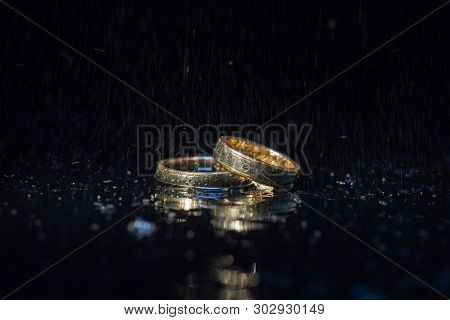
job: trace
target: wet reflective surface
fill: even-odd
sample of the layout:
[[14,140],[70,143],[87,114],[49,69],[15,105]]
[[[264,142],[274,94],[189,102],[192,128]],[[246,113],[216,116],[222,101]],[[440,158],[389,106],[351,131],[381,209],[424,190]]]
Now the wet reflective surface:
[[[100,236],[15,293],[9,298],[139,298],[146,299],[181,298],[260,299],[305,298],[441,298],[435,292],[335,226],[308,207],[313,207],[446,295],[450,292],[450,264],[448,250],[450,216],[445,170],[426,171],[415,168],[396,168],[371,170],[360,175],[336,174],[324,168],[316,170],[315,176],[301,178],[290,194],[263,189],[249,188],[229,191],[184,189],[158,185],[153,179],[137,177],[130,172],[89,171],[77,164],[49,172],[44,178],[6,174],[1,177],[0,232],[0,289],[2,297],[96,235]],[[106,232],[100,233],[124,217],[122,221]]]

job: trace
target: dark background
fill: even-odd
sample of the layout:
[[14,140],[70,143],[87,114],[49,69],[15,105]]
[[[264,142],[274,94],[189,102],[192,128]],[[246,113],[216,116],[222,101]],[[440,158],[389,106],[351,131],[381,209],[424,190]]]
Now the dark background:
[[[263,123],[348,66],[440,5],[443,1],[67,1],[11,1],[10,4],[57,36],[191,125],[227,123]],[[306,151],[315,175],[300,182],[299,191],[336,214],[346,226],[371,243],[384,244],[388,253],[444,292],[449,292],[448,227],[448,109],[450,94],[449,68],[450,10],[447,6],[276,120],[280,124],[309,122],[314,126]],[[0,160],[3,190],[3,212],[17,211],[20,218],[3,217],[2,262],[5,278],[2,293],[7,292],[89,237],[95,216],[90,205],[104,179],[113,179],[129,203],[147,195],[148,181],[134,182],[136,170],[136,125],[141,124],[180,124],[176,120],[5,6],[0,3]],[[377,256],[316,217],[311,222],[333,231],[321,250],[299,244],[306,235],[298,235],[294,247],[281,250],[282,240],[265,245],[274,246],[259,252],[272,252],[275,256],[262,256],[261,261],[278,261],[277,253],[298,252],[277,267],[281,279],[270,276],[256,297],[287,298],[437,298],[434,293]],[[80,298],[174,297],[173,290],[167,286],[168,266],[178,257],[164,251],[161,242],[152,239],[156,255],[126,266],[124,260],[143,253],[137,248],[129,249],[122,229],[100,241],[105,256],[96,257],[99,247],[92,247],[70,267],[63,267],[23,292],[23,297]],[[394,208],[380,217],[378,192],[372,203],[323,202],[331,198],[325,187],[330,184],[330,171],[340,180],[348,173],[362,185],[354,192],[369,195],[383,178],[393,180],[387,193],[398,194],[407,187],[426,193],[430,198],[396,199]],[[88,257],[98,260],[91,275],[69,277]],[[40,231],[33,230],[36,217],[45,222],[47,239],[43,245],[35,240]],[[304,257],[302,249],[310,252],[308,263],[301,272],[298,267]],[[271,287],[271,283],[298,283],[284,290]],[[428,242],[421,244],[417,237],[427,225]],[[66,195],[61,201],[49,191],[55,186]],[[301,287],[300,272],[310,275],[311,282]],[[160,275],[141,280],[145,269]],[[342,256],[354,252],[347,264],[340,265]],[[61,207],[69,214],[64,218],[55,214]],[[394,236],[398,227],[405,237],[400,240]],[[437,205],[429,210],[428,204],[436,197]],[[351,271],[362,260],[363,270]],[[112,274],[125,266],[125,275]],[[121,192],[107,190],[116,199]],[[348,283],[343,280],[350,273],[354,275]],[[136,287],[142,280],[149,288]],[[331,249],[336,242],[343,251]],[[26,202],[35,195],[38,202]],[[331,272],[329,265],[340,266]],[[108,246],[118,242],[116,250]]]
[[[193,126],[208,123],[263,123],[346,67],[438,6],[440,1],[166,1],[80,1],[68,3],[61,1],[14,1],[13,5],[53,33]],[[311,122],[315,127],[308,145],[312,163],[346,164],[349,160],[380,161],[421,157],[434,163],[442,161],[448,152],[447,133],[448,98],[450,94],[448,65],[449,55],[448,9],[444,8],[325,88],[275,121],[282,124],[289,122]],[[70,161],[105,155],[133,159],[136,124],[179,124],[174,119],[54,39],[2,5],[1,13],[1,83],[2,157],[16,164],[17,156],[27,164],[29,158],[45,165],[50,157],[60,156]],[[343,142],[338,138],[344,135],[349,137]],[[183,72],[189,64],[189,74]]]

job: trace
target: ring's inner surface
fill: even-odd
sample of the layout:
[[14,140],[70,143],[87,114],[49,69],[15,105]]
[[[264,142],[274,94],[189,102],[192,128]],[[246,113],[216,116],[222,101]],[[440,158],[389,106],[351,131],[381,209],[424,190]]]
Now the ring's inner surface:
[[222,172],[223,170],[212,158],[207,157],[203,158],[182,158],[165,162],[164,165],[167,168],[180,171],[199,172]]
[[225,141],[227,145],[234,149],[243,153],[248,156],[259,160],[272,165],[284,168],[292,169],[296,168],[295,164],[290,160],[277,154],[277,153],[269,149],[252,143],[248,141],[238,139],[228,138]]

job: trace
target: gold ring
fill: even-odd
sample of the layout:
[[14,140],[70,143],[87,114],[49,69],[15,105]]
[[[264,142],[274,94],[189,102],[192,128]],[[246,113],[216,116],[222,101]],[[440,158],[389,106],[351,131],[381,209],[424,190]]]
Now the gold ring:
[[286,187],[292,184],[301,170],[300,166],[294,161],[287,156],[283,154],[264,146],[246,139],[227,136],[222,136],[219,139],[214,150],[214,158],[219,165],[232,172],[261,184],[276,187]]
[[212,157],[206,156],[175,158],[162,160],[157,163],[155,178],[159,181],[167,184],[186,187],[205,188],[227,188],[240,187],[246,185],[246,181],[243,177],[236,176],[220,167]]

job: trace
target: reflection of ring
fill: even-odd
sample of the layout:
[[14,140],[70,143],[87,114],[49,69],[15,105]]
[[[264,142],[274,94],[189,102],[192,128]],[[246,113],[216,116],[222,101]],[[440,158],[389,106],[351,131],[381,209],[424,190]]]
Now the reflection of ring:
[[271,220],[275,216],[287,215],[296,211],[298,205],[293,201],[260,198],[259,201],[252,204],[245,205],[243,204],[239,205],[232,202],[227,205],[218,206],[211,208],[211,215],[218,218],[234,220],[251,221],[266,222]]
[[213,190],[195,189],[171,187],[164,187],[155,194],[156,200],[161,202],[162,207],[170,210],[183,211],[194,211],[204,209],[210,210],[210,214],[214,217],[222,219],[235,220],[241,220],[259,222],[266,222],[271,220],[274,215],[281,216],[293,213],[297,208],[299,200],[297,197],[287,196],[282,196],[275,198],[271,194],[260,191],[248,191],[234,195],[227,192]]
[[160,189],[155,195],[156,200],[161,202],[162,206],[163,207],[170,210],[181,211],[194,211],[204,209],[210,209],[216,205],[226,197],[227,193],[219,189],[208,190],[196,188],[175,187],[169,186]]
[[293,182],[300,172],[300,166],[295,162],[285,155],[259,144],[242,138],[223,136],[219,138],[214,151],[214,157],[217,163],[226,169],[232,172],[264,185],[275,186],[283,186],[285,187]]
[[210,189],[190,188],[167,186],[169,187],[164,187],[155,193],[155,197],[157,201],[161,201],[163,207],[173,210],[178,210],[187,211],[205,209],[212,210],[218,207],[228,208],[233,207],[239,207],[243,211],[255,211],[252,207],[261,202],[270,200],[274,195],[271,194],[249,190],[244,192],[244,189],[239,189],[233,192],[229,190],[219,189]]
[[157,163],[155,178],[161,182],[168,184],[185,187],[208,188],[227,188],[243,186],[246,179],[238,177],[227,171],[224,171],[215,161],[212,157],[187,157],[185,158],[175,158],[162,160]]
[[249,221],[218,218],[215,218],[210,221],[214,228],[220,231],[233,231],[239,233],[244,233],[252,231],[258,231],[266,229],[268,225],[260,222]]

